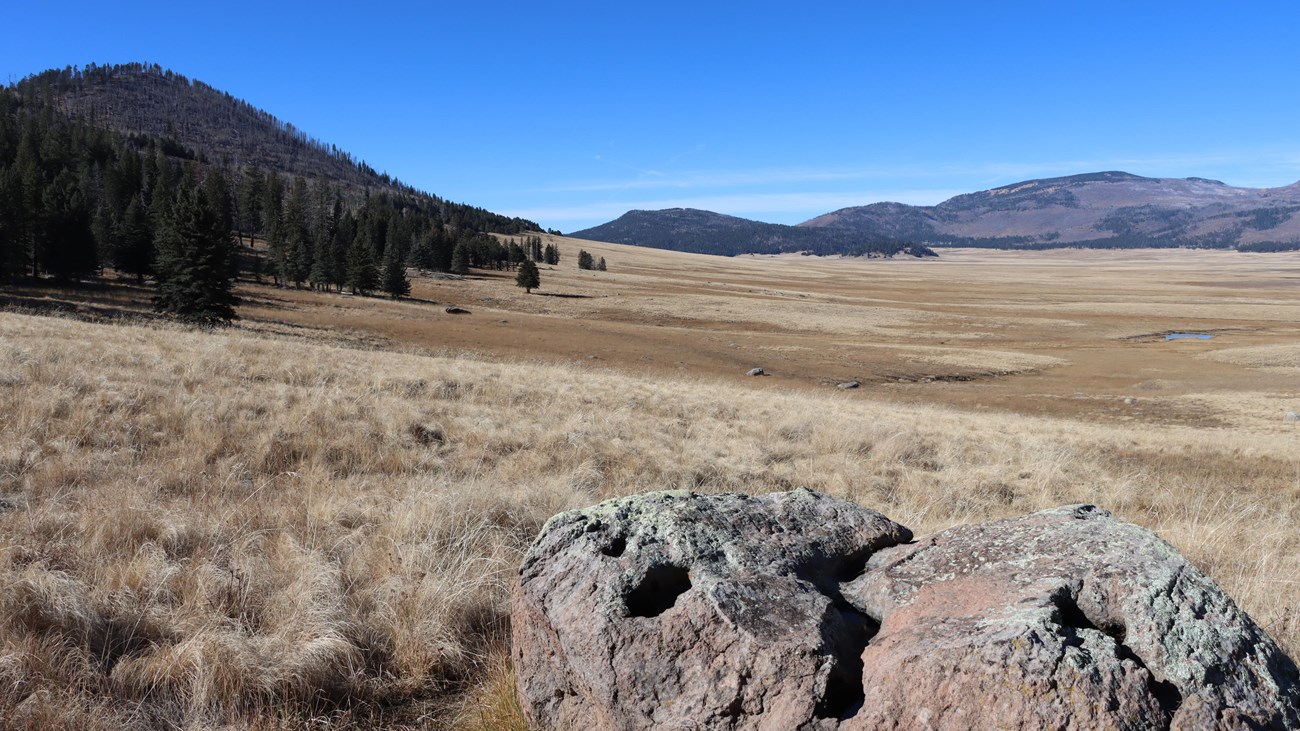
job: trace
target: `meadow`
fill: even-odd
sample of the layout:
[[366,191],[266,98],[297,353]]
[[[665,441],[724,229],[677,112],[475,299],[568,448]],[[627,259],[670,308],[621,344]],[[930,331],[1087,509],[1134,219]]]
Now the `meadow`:
[[[542,273],[542,291],[527,296],[503,273],[414,278],[413,299],[399,302],[241,283],[243,321],[231,329],[199,330],[149,318],[142,289],[16,291],[0,327],[0,729],[522,728],[511,701],[507,598],[522,552],[553,513],[619,495],[662,489],[761,492],[807,486],[872,507],[919,532],[1070,503],[1094,503],[1156,531],[1212,576],[1295,657],[1300,650],[1300,424],[1284,420],[1300,403],[1300,257],[1222,252],[945,252],[941,261],[714,258],[560,239],[566,259]],[[609,259],[610,272],[577,271],[577,247]],[[1212,332],[1212,341],[1164,341],[1171,331]],[[445,314],[447,304],[464,305],[472,315]],[[757,365],[773,375],[745,377]]]

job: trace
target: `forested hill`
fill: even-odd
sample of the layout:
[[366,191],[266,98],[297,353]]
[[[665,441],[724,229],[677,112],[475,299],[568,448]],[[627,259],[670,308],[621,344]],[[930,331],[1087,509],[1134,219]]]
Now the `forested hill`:
[[935,256],[930,249],[887,237],[847,230],[806,228],[766,223],[695,209],[674,208],[656,211],[634,210],[609,223],[569,234],[571,237],[681,251],[731,256],[748,253],[767,254],[802,252],[820,255],[881,256],[907,255],[918,256]]
[[396,298],[409,294],[408,268],[463,271],[469,267],[511,268],[525,258],[525,243],[536,258],[543,254],[540,236],[508,241],[492,234],[517,234],[540,230],[536,223],[445,200],[403,185],[230,96],[154,66],[134,65],[45,72],[0,89],[0,296],[10,282],[24,287],[94,280],[111,287],[153,287],[156,310],[202,323],[225,323],[236,317],[234,287],[237,279],[366,295],[381,290]]
[[420,198],[438,208],[441,218],[453,228],[513,233],[541,229],[535,222],[502,216],[477,207],[451,202],[401,183],[331,144],[314,139],[298,128],[224,91],[153,64],[133,63],[64,68],[32,75],[13,85],[12,91],[31,104],[51,105],[64,114],[136,139],[154,140],[171,156],[191,157],[232,170],[250,167],[277,172],[288,177],[302,176],[309,182],[326,181],[342,190],[347,198],[358,200],[366,190]]

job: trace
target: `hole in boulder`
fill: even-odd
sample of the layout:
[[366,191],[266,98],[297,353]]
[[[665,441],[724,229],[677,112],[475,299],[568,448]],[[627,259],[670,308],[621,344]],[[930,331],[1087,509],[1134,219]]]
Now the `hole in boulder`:
[[625,598],[626,605],[630,615],[640,617],[656,617],[674,605],[678,597],[691,588],[689,572],[684,568],[669,564],[657,564],[650,567],[641,581]]
[[[1060,622],[1063,627],[1071,629],[1084,629],[1101,631],[1087,616],[1080,608],[1072,597],[1063,592],[1052,597],[1052,603],[1056,607]],[[1124,629],[1120,629],[1120,638],[1116,641],[1121,643]]]
[[1161,708],[1172,718],[1182,704],[1183,698],[1176,685],[1169,681],[1157,681],[1152,677],[1149,685]]
[[601,553],[607,556],[616,557],[622,556],[626,549],[626,539],[621,536],[617,536],[607,545],[601,549]]
[[[1088,629],[1101,632],[1116,642],[1116,655],[1120,660],[1128,659],[1138,667],[1147,670],[1149,681],[1149,691],[1165,713],[1172,717],[1181,705],[1183,698],[1177,686],[1169,681],[1158,681],[1141,658],[1125,643],[1126,635],[1126,628],[1123,624],[1112,620],[1094,619],[1089,617],[1068,594],[1061,593],[1051,599],[1057,608],[1062,625],[1071,629]],[[1072,644],[1076,646],[1082,644],[1082,640],[1073,632]]]

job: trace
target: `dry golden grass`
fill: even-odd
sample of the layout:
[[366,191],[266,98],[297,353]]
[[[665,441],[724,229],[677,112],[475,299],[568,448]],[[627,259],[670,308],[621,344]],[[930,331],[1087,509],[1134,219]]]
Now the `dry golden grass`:
[[[1300,641],[1300,451],[1282,413],[1300,408],[1295,364],[1300,258],[1213,252],[945,252],[942,261],[851,261],[793,257],[724,259],[560,239],[565,262],[543,272],[543,294],[526,295],[503,276],[484,272],[463,280],[416,278],[414,301],[396,302],[242,284],[244,322],[233,330],[206,332],[141,321],[108,325],[0,311],[0,729],[521,728],[508,664],[506,598],[522,550],[552,513],[617,495],[660,489],[771,491],[807,486],[869,505],[921,532],[1074,502],[1092,502],[1158,531],[1209,573],[1295,655]],[[148,294],[126,285],[97,291],[19,291],[35,307],[60,298],[119,313],[142,307]],[[1214,329],[1213,341],[1164,343],[1159,332]],[[609,260],[608,273],[576,270],[578,246]],[[446,315],[445,303],[469,305],[473,316]],[[757,364],[775,375],[761,380],[740,375]],[[856,392],[832,388],[850,377],[865,382]]]
[[1294,375],[1300,372],[1300,342],[1284,344],[1223,349],[1206,354],[1204,357],[1223,362],[1244,365],[1252,368],[1275,369],[1287,374]]
[[0,312],[0,715],[8,728],[519,728],[505,656],[507,592],[523,549],[550,514],[612,496],[659,489],[770,491],[806,486],[867,504],[919,531],[1076,502],[1094,502],[1161,533],[1218,581],[1293,654],[1300,645],[1300,538],[1300,461],[1293,432],[1272,421],[1238,429],[1090,422],[868,400],[853,393],[682,375],[345,347],[255,332],[203,332],[165,325],[107,325]]

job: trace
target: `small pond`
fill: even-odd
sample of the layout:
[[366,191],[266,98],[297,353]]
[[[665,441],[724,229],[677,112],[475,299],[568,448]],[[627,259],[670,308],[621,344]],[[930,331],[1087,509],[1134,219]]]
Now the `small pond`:
[[1170,333],[1165,335],[1165,340],[1177,340],[1188,339],[1205,340],[1212,339],[1214,336],[1210,334],[1200,333]]

